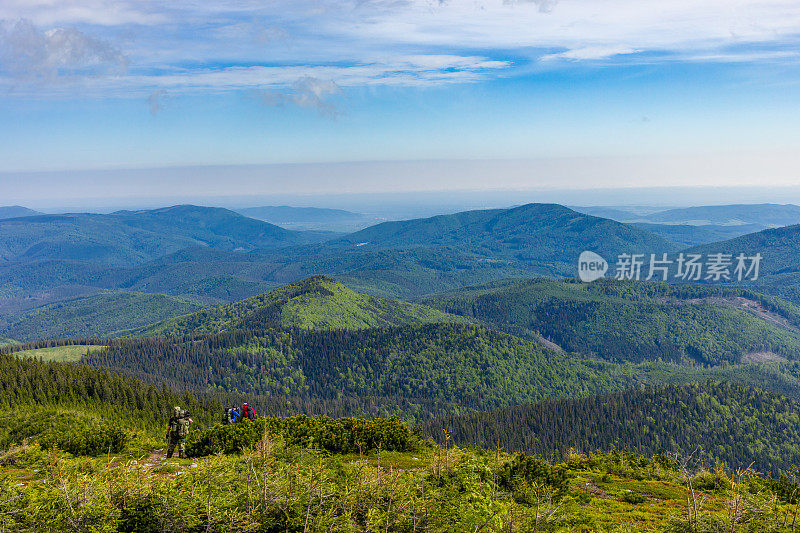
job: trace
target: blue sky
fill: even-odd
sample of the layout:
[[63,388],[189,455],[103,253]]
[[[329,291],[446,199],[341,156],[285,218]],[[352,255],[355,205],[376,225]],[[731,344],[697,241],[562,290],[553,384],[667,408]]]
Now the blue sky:
[[[177,192],[187,183],[164,170],[175,167],[248,165],[221,187],[211,172],[191,185],[197,194],[222,194],[369,191],[560,187],[797,185],[800,155],[800,3],[795,1],[683,0],[656,3],[633,0],[313,0],[168,2],[149,0],[3,0],[0,13],[0,196],[22,202],[41,195],[141,196],[143,185]],[[404,177],[388,169],[403,161],[431,161],[429,167]],[[122,178],[117,169],[158,169],[158,181]],[[334,180],[325,180],[326,162],[353,165]],[[463,160],[480,160],[481,173],[464,173]],[[284,180],[279,170],[284,165],[307,165]],[[103,170],[103,179],[82,178],[80,170]],[[363,162],[384,162],[365,173]]]

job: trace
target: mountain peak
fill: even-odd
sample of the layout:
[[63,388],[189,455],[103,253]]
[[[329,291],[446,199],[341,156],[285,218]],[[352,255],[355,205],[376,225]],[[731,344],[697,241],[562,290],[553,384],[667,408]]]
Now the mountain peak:
[[295,327],[307,329],[357,329],[440,322],[465,322],[466,320],[417,304],[386,299],[355,292],[332,278],[322,275],[317,275],[235,303],[208,309],[166,321],[132,332],[137,336],[203,334],[240,329],[259,329],[283,327]]

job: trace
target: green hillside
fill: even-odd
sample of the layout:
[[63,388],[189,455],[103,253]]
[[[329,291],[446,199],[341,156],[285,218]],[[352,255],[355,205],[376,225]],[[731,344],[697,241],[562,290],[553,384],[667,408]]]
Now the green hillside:
[[452,291],[424,298],[420,302],[450,313],[477,319],[505,331],[531,338],[544,338],[566,351],[613,360],[638,361],[689,361],[710,364],[786,359],[800,359],[800,311],[794,305],[744,290],[725,287],[675,285],[651,282],[623,282],[603,280],[588,284],[571,281],[535,279],[531,280],[511,280]]
[[356,329],[439,322],[464,322],[463,318],[455,317],[421,305],[398,301],[394,301],[358,293],[325,276],[317,276],[232,304],[208,309],[136,330],[132,333],[138,336],[204,334],[239,329],[257,329],[281,327],[292,327],[310,329],[332,329],[337,328]]
[[742,254],[750,256],[760,253],[762,257],[759,273],[759,279],[743,281],[740,285],[753,288],[755,290],[779,296],[800,305],[800,266],[797,261],[797,252],[800,248],[800,224],[784,227],[769,229],[721,242],[691,248],[688,252],[703,254],[726,253],[735,256]]
[[409,415],[425,417],[442,409],[449,411],[511,404],[554,397],[577,396],[622,388],[636,378],[607,363],[581,360],[545,349],[539,344],[471,324],[428,324],[392,328],[352,330],[322,330],[292,329],[257,331],[236,330],[219,334],[177,338],[151,338],[111,341],[107,349],[90,354],[85,360],[87,364],[157,381],[166,381],[199,390],[221,390],[271,396],[279,395],[300,396],[316,399],[343,399],[382,398],[387,401],[406,400],[418,405]]
[[585,452],[601,449],[626,449],[648,456],[669,451],[689,454],[695,451],[710,465],[718,461],[728,465],[746,465],[752,462],[758,471],[776,473],[800,462],[800,425],[798,418],[800,403],[782,396],[738,384],[710,382],[702,384],[637,389],[579,399],[553,400],[431,420],[423,426],[426,434],[439,438],[445,429],[458,445],[478,445],[490,448],[498,446],[507,451],[561,457],[566,457],[571,449]]
[[0,333],[25,342],[45,339],[79,337],[106,337],[120,330],[146,326],[156,321],[190,313],[202,309],[203,305],[193,301],[159,294],[151,294],[128,292],[113,292],[46,305],[0,321]]

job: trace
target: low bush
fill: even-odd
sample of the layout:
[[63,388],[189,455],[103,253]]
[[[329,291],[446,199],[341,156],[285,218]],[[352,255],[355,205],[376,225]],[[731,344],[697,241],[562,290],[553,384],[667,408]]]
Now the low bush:
[[73,455],[80,455],[95,456],[106,453],[119,453],[126,449],[130,436],[121,428],[117,426],[96,426],[90,427],[73,429],[62,433],[48,433],[39,439],[41,447],[46,449],[54,446]]
[[325,416],[309,417],[305,415],[288,417],[274,417],[260,418],[253,422],[248,420],[232,425],[216,425],[210,428],[192,433],[187,442],[187,454],[191,457],[205,456],[222,452],[227,454],[239,452],[252,446],[261,440],[264,433],[279,436],[288,444],[306,447],[316,447],[332,453],[352,453],[380,448],[387,451],[414,451],[419,445],[418,436],[398,417],[372,419],[344,418],[333,418]]

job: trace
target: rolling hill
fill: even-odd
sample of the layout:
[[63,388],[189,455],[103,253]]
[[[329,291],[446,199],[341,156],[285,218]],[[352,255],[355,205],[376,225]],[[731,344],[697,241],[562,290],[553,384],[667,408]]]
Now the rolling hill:
[[716,242],[731,239],[747,234],[763,230],[764,226],[760,224],[718,225],[665,224],[655,223],[633,223],[639,228],[659,236],[682,247],[688,247]]
[[94,296],[63,301],[39,307],[10,317],[0,324],[0,335],[6,335],[24,342],[56,338],[95,337],[101,338],[111,335],[120,330],[145,326],[159,319],[163,320],[197,311],[204,307],[201,303],[165,295],[128,292],[100,293]]
[[32,216],[42,214],[39,212],[22,206],[18,206],[0,206],[0,220],[4,219],[13,218]]
[[445,314],[440,311],[416,304],[390,300],[358,293],[328,277],[316,276],[233,304],[207,309],[135,330],[130,333],[138,336],[207,334],[240,329],[258,329],[284,327],[311,329],[352,329],[375,328],[439,322],[465,322],[464,318]]
[[457,290],[422,298],[419,302],[450,313],[476,319],[507,332],[529,338],[542,338],[565,351],[612,360],[637,361],[690,361],[706,364],[788,359],[800,359],[800,310],[792,304],[754,293],[729,287],[674,285],[652,282],[620,282],[608,279],[588,284],[569,281],[534,279],[530,280],[510,280]]
[[185,205],[145,211],[122,211],[110,214],[84,214],[40,215],[0,221],[0,260],[8,262],[24,262],[40,260],[81,261],[110,266],[119,266],[140,264],[185,248],[199,246],[231,251],[246,251],[258,248],[271,248],[317,241],[318,236],[290,231],[262,221],[251,219],[225,209]]
[[789,204],[736,204],[734,205],[702,206],[673,209],[647,215],[647,220],[660,223],[666,223],[721,224],[725,225],[740,224],[759,224],[765,227],[775,227],[791,225],[800,223],[800,206]]

